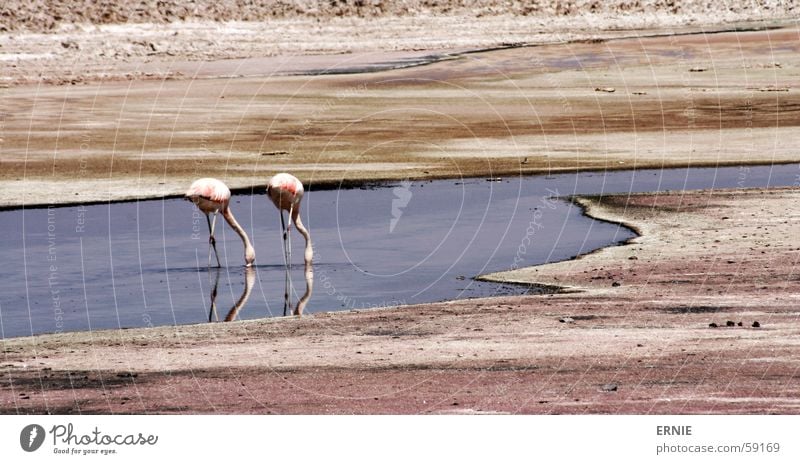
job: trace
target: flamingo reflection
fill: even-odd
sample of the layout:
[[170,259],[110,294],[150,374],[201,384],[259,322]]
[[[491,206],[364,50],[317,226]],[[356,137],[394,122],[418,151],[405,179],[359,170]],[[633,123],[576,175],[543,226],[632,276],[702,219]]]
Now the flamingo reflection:
[[[256,280],[256,273],[255,268],[251,267],[244,268],[245,286],[239,298],[231,308],[223,320],[226,322],[234,321],[237,317],[239,312],[247,303],[249,299]],[[305,275],[306,289],[304,293],[297,302],[292,312],[293,315],[302,315],[303,312],[312,294],[313,288],[313,269],[310,263],[305,266]],[[213,284],[211,287],[210,298],[209,322],[219,321],[216,302],[220,277],[221,269],[214,269]],[[292,308],[291,294],[287,293],[284,299],[284,315],[287,315],[287,308]]]
[[[251,294],[255,281],[255,270],[251,267],[244,268],[245,285],[242,294],[229,311],[223,321],[234,321],[241,308],[245,306]],[[209,322],[220,320],[217,314],[216,301],[218,290],[220,270],[216,268],[216,273],[210,296],[211,300],[209,316]]]
[[[295,315],[302,315],[307,303],[311,296],[313,288],[313,268],[311,263],[307,262],[305,266],[305,276],[306,288],[305,292],[298,301],[293,313]],[[291,301],[286,301],[285,305],[291,306]]]

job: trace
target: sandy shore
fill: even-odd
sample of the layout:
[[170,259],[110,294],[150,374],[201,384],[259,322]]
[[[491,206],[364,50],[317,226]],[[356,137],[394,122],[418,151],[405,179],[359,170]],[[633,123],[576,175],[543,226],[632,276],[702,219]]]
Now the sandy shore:
[[800,408],[798,377],[797,300],[800,289],[797,271],[800,243],[797,233],[799,189],[707,191],[578,199],[597,218],[627,223],[644,234],[625,245],[605,249],[578,259],[486,277],[562,286],[574,292],[551,295],[471,300],[375,310],[321,314],[305,317],[143,329],[62,334],[4,340],[1,371],[0,407],[4,413],[154,413],[158,412],[327,413],[797,413]]
[[[179,67],[194,66],[194,73],[230,76],[222,78],[91,81],[74,85],[21,85],[0,89],[0,111],[3,115],[0,207],[153,198],[182,193],[195,177],[219,176],[234,188],[261,187],[274,172],[289,170],[311,184],[446,177],[502,176],[570,170],[732,165],[800,161],[800,148],[794,133],[800,117],[796,70],[800,69],[800,30],[793,26],[773,30],[668,36],[630,38],[535,46],[454,55],[449,59],[424,66],[362,74],[264,77],[282,68],[277,58],[214,61],[197,64],[167,63]],[[317,67],[359,67],[421,59],[418,51],[378,52],[296,60],[286,67],[305,71]],[[241,67],[252,77],[235,77]]]

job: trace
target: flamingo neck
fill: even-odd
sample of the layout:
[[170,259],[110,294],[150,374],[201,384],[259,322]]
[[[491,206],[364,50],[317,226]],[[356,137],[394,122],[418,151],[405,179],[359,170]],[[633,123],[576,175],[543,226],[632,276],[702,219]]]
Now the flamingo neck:
[[310,234],[302,222],[300,218],[299,214],[294,214],[294,219],[295,227],[305,239],[305,251],[304,256],[306,265],[309,266],[311,265],[313,257],[313,249]]
[[226,207],[223,212],[224,217],[228,223],[236,232],[242,240],[244,245],[246,261],[248,256],[255,256],[254,249],[250,241],[248,236],[245,231],[236,220],[230,208],[231,207]]

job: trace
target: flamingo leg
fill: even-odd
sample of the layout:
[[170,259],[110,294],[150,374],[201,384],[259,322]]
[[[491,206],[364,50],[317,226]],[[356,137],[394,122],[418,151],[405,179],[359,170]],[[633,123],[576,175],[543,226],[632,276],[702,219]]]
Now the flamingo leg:
[[[217,264],[217,268],[221,267],[221,265],[216,246],[216,241],[214,235],[214,230],[218,212],[214,212],[214,216],[209,225],[210,231],[210,236],[209,241],[213,249],[216,258]],[[209,268],[211,265],[211,256],[209,252]],[[208,214],[207,217],[208,220]]]
[[286,238],[287,244],[287,265],[288,293],[290,298],[289,305],[291,310],[291,298],[294,293],[293,288],[293,283],[291,277],[291,260],[292,252],[291,239],[291,235],[290,231],[292,223],[292,208],[291,206],[287,216]]
[[279,212],[281,220],[282,240],[285,269],[285,282],[284,305],[284,316],[287,316],[287,311],[290,305],[289,302],[289,258],[287,252],[287,239],[288,233],[285,224],[285,222],[282,210],[279,209]]
[[207,265],[210,269],[211,265],[211,259],[212,255],[211,254],[212,252],[211,245],[213,237],[212,227],[211,225],[211,221],[208,213],[205,213],[205,214],[207,221],[209,233],[209,240],[208,261],[208,265]]
[[[291,236],[290,231],[292,223],[292,208],[290,208],[287,218],[288,223],[286,229],[287,251],[287,267],[290,272],[291,270],[291,255],[292,251],[291,246]],[[291,279],[290,282],[291,285]]]

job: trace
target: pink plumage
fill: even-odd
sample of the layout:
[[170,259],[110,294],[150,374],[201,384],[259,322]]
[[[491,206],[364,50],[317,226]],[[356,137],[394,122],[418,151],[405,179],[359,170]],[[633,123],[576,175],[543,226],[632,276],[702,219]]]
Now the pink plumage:
[[[220,180],[212,178],[202,178],[193,182],[187,191],[185,196],[197,204],[205,212],[213,212],[222,209],[229,201],[231,197],[230,189]],[[206,211],[204,206],[213,208],[213,205],[201,205],[200,198],[208,201],[219,204],[217,208]]]
[[297,178],[290,174],[286,173],[280,173],[272,177],[268,183],[267,192],[268,196],[278,209],[289,211],[299,209],[299,205],[304,193],[304,188],[301,182]]
[[[217,213],[222,212],[224,218],[242,239],[245,250],[245,266],[251,266],[255,260],[255,251],[245,231],[235,219],[229,206],[231,195],[230,189],[220,180],[212,178],[202,178],[193,182],[185,194],[185,198],[193,202],[206,216],[209,229],[209,242],[216,257],[218,267],[220,266],[220,262],[216,247],[214,233]],[[209,250],[209,267],[211,264],[211,250]],[[208,217],[213,213],[213,221]]]

